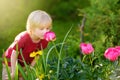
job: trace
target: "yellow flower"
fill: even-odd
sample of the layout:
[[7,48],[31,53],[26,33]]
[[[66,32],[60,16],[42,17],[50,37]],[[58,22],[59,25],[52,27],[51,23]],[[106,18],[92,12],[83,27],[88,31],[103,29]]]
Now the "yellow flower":
[[42,55],[43,52],[39,50],[40,51],[30,53],[30,57],[35,57],[37,55]]
[[35,51],[34,53],[33,51],[31,54],[30,52],[30,57],[35,57],[36,55]]
[[41,74],[39,77],[40,80],[43,80],[45,76],[43,75],[45,74]]
[[37,51],[36,54],[41,55],[42,55],[43,52],[41,51]]

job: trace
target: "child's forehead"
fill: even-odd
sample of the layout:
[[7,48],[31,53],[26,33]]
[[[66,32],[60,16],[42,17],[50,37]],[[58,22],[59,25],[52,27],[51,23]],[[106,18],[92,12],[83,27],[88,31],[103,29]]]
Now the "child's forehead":
[[40,23],[39,28],[47,28],[52,26],[52,24],[50,23],[46,23],[48,24],[41,24]]

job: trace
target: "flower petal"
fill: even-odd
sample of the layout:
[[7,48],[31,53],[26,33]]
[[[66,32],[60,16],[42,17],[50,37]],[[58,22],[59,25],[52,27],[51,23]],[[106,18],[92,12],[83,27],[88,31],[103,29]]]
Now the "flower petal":
[[42,55],[43,53],[43,51],[38,51],[37,50],[36,55],[39,54],[37,55]]
[[32,52],[31,54],[30,52],[30,57],[35,57],[37,55],[36,52]]
[[44,40],[45,39],[48,41],[55,41],[56,40],[56,36],[54,32],[50,31],[48,32],[46,32],[44,36]]

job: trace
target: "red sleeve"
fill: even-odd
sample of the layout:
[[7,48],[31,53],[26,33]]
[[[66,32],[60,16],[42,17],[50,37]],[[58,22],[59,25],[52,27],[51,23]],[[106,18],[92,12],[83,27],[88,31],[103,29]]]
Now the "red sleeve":
[[20,36],[18,35],[15,39],[13,43],[11,44],[7,50],[6,49],[5,56],[8,58],[10,58],[13,50],[18,50],[19,53],[21,48],[22,49],[24,45],[24,39]]

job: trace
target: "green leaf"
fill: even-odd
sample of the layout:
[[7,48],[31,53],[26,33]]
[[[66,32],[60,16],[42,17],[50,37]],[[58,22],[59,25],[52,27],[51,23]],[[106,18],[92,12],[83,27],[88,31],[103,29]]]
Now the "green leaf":
[[20,72],[25,80],[29,80],[27,78],[27,76],[25,72],[21,66],[21,65],[18,64],[18,68]]

